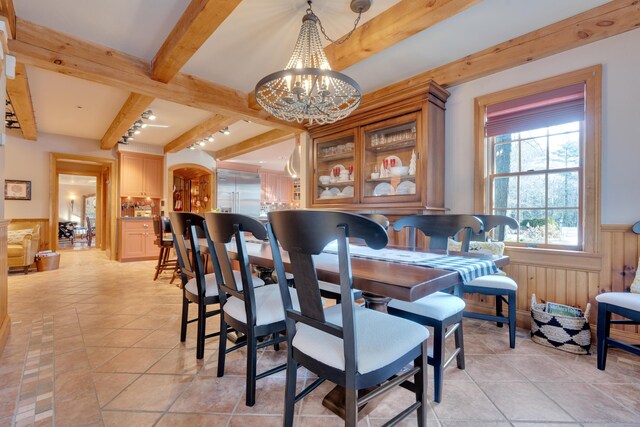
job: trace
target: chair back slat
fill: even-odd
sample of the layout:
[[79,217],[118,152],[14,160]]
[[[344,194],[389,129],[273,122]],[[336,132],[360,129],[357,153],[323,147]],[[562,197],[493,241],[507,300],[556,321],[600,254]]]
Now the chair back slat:
[[[318,286],[302,286],[296,286],[301,311],[305,316],[323,323],[325,320],[320,290]],[[295,283],[318,283],[316,272],[313,260],[311,255],[299,252],[289,252]]]
[[416,230],[420,230],[424,235],[429,237],[429,249],[446,249],[448,244],[448,238],[458,236],[462,244],[462,251],[468,251],[469,246],[470,232],[479,233],[483,231],[483,225],[481,220],[471,215],[414,215],[401,218],[394,223],[394,231],[400,231],[407,227],[411,228],[410,235],[410,245],[415,248],[416,236]]
[[475,214],[473,215],[483,222],[483,231],[471,236],[471,241],[486,241],[489,233],[492,232],[492,240],[497,241],[504,241],[505,237],[505,230],[507,226],[514,230],[518,230],[519,226],[518,221],[511,217],[503,215],[483,215]]

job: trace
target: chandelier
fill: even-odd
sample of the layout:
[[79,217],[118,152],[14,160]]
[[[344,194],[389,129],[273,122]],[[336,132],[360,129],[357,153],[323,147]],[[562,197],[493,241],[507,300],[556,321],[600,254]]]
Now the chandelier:
[[[334,41],[327,37],[320,21],[311,8],[311,1],[307,1],[309,6],[302,20],[302,26],[292,55],[285,69],[268,75],[259,81],[255,89],[256,100],[265,111],[282,120],[301,123],[306,120],[310,123],[324,124],[333,123],[348,116],[360,105],[362,93],[356,81],[341,73],[332,71],[321,44],[317,24],[320,24],[321,31],[329,41]],[[337,43],[342,43],[348,39],[355,29],[362,13],[369,9],[372,0],[352,0],[351,9],[358,14],[353,30]]]

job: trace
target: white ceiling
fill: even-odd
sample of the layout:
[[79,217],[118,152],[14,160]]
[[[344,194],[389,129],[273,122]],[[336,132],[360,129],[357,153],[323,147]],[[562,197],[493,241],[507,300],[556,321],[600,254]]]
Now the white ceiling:
[[[344,71],[359,82],[365,93],[438,66],[605,3],[608,0],[537,0],[533,2],[521,0],[486,0],[453,17],[381,52]],[[253,90],[255,83],[266,74],[281,69],[288,60],[297,37],[306,5],[306,0],[244,0],[184,67],[183,71],[248,92]],[[14,0],[17,15],[22,18],[141,57],[150,61],[185,9],[190,0],[159,1],[155,0],[55,0]],[[39,131],[95,139],[100,139],[129,94],[123,91],[28,66],[28,74]],[[207,118],[212,113],[156,99],[151,106],[158,118],[156,123],[167,124],[169,128],[148,128],[136,138],[136,142],[163,145]],[[349,9],[349,0],[316,0],[314,9],[331,37],[339,37],[351,29],[355,15]],[[216,141],[203,149],[214,151],[270,130],[264,126],[242,121],[231,126],[232,135],[216,134]],[[374,0],[371,10],[363,16],[363,23],[394,4],[399,0]],[[279,143],[288,152],[280,154],[288,156],[291,150]]]

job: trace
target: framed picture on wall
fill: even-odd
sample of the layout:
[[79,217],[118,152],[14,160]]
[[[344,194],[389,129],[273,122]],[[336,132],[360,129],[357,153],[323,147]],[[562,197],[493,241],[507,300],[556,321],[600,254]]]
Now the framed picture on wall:
[[5,200],[31,200],[31,181],[17,180],[5,180]]

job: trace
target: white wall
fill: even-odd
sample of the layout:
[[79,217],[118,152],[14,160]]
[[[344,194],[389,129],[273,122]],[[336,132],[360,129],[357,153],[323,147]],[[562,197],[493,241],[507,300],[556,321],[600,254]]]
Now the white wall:
[[[75,184],[60,184],[59,187],[58,214],[59,220],[63,220],[76,221],[80,224],[84,224],[83,211],[84,196],[96,194],[96,183],[83,185]],[[72,196],[74,200],[74,204],[73,213],[71,210],[71,203],[70,203]]]
[[640,157],[640,110],[638,103],[640,96],[639,72],[640,68],[640,28],[632,31],[451,88],[451,96],[446,105],[446,154],[445,205],[454,213],[464,213],[473,212],[474,132],[473,101],[475,97],[565,73],[597,64],[603,64],[602,166],[602,224],[630,224],[640,220],[640,191],[635,174]]
[[4,179],[31,180],[32,196],[32,201],[17,201],[9,200],[5,201],[5,218],[48,218],[50,213],[50,153],[55,152],[115,159],[114,151],[100,150],[100,141],[73,137],[40,133],[37,141],[28,141],[16,136],[7,134],[7,143],[5,147],[5,164]]

